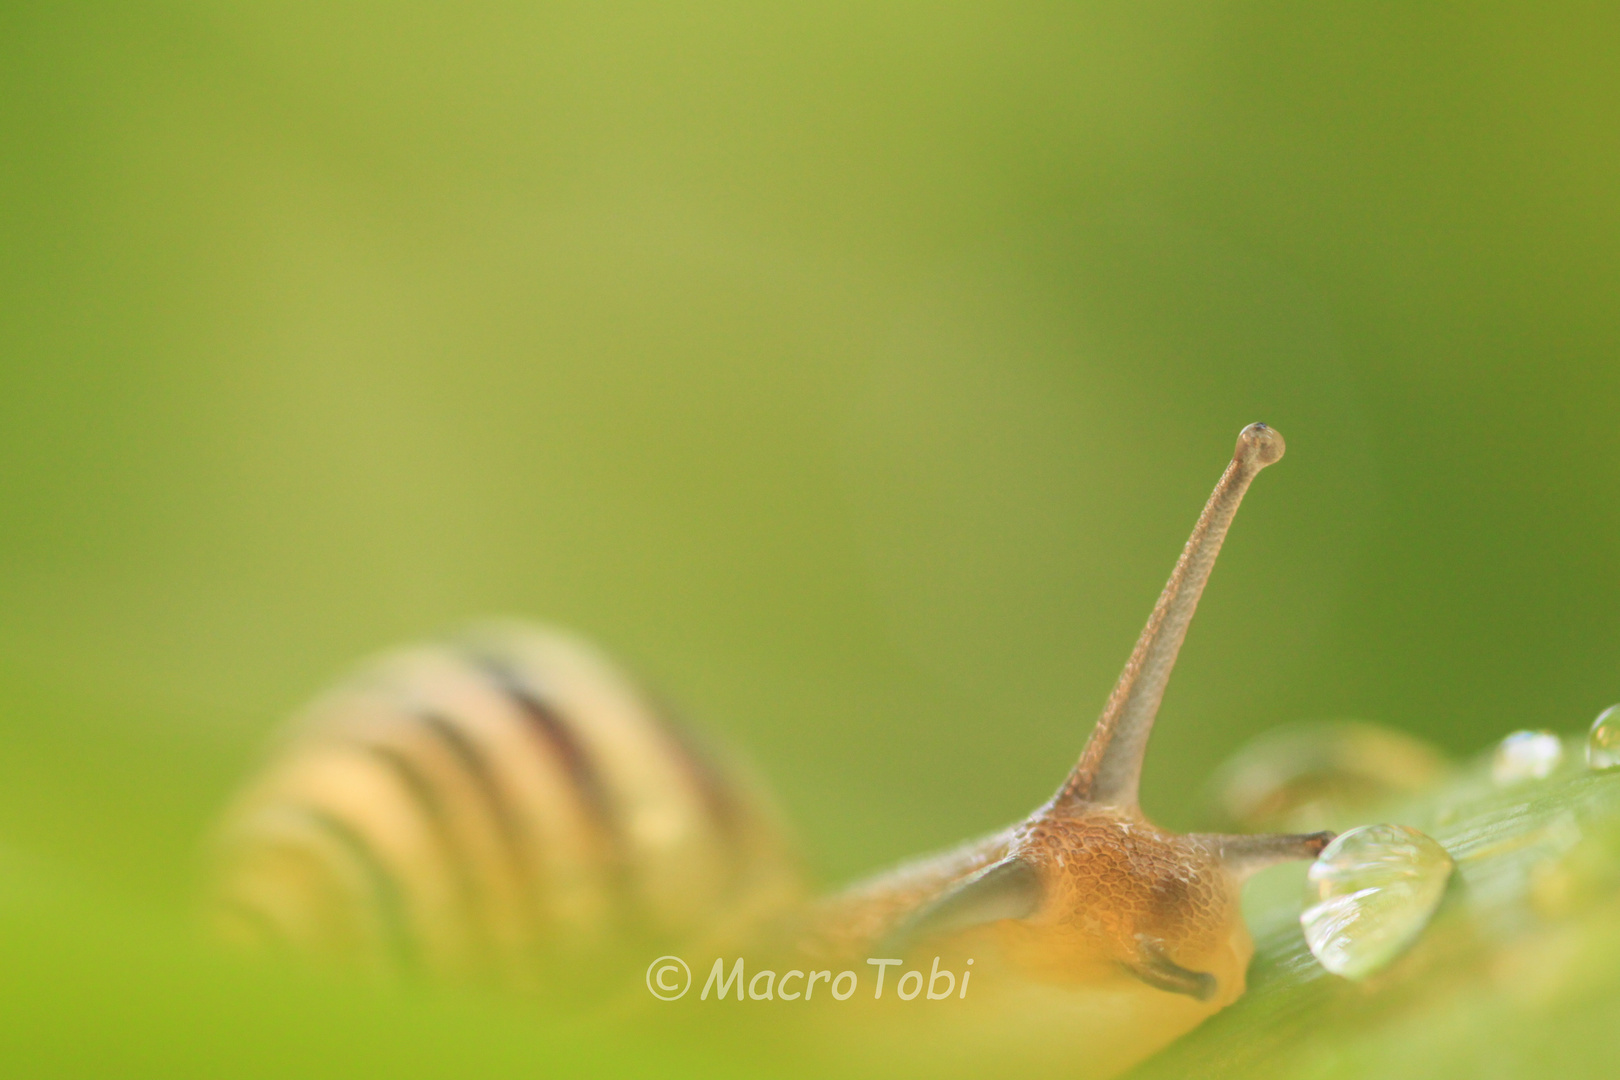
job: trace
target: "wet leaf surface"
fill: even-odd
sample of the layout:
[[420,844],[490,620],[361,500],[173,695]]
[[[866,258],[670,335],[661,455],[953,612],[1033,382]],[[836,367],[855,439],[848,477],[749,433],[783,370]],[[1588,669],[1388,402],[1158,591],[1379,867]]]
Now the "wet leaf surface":
[[1617,1051],[1610,1035],[1620,1023],[1620,774],[1587,772],[1577,751],[1549,778],[1493,784],[1487,759],[1422,798],[1391,808],[1380,819],[1421,829],[1439,841],[1457,863],[1451,887],[1428,929],[1408,952],[1380,974],[1357,984],[1331,975],[1310,955],[1298,923],[1303,897],[1298,870],[1257,883],[1248,907],[1257,947],[1248,993],[1239,1002],[1131,1074],[1133,1080],[1194,1076],[1262,1078],[1267,1077],[1613,1076]]

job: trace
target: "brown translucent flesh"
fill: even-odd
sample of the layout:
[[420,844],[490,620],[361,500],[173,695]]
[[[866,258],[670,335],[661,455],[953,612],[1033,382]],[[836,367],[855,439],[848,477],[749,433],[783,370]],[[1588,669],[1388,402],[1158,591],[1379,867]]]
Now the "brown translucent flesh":
[[1058,985],[1090,985],[1134,976],[1133,972],[1164,958],[1189,971],[1207,973],[1217,980],[1209,1005],[1211,1011],[1239,996],[1248,954],[1238,900],[1241,875],[1226,866],[1211,839],[1165,832],[1138,815],[1112,808],[1053,807],[1008,830],[859,885],[821,904],[799,944],[810,957],[862,962],[905,917],[969,876],[1013,854],[1038,870],[1044,898],[1038,911],[1025,919],[1008,919],[919,941],[909,950],[919,955],[961,951],[967,944],[983,947],[974,972],[988,993],[997,979],[1017,978]]
[[[926,1066],[941,1075],[982,1075],[1012,1068],[1098,1080],[1116,1075],[1159,1050],[1241,996],[1253,946],[1239,908],[1240,883],[1248,868],[1223,861],[1220,837],[1169,834],[1136,813],[1103,807],[1049,806],[1019,825],[863,883],[822,902],[778,966],[858,970],[865,1008],[853,1013],[823,1004],[837,1025],[838,1046],[852,1046],[857,1057]],[[1034,914],[919,938],[903,948],[887,951],[895,927],[954,887],[1013,855],[1038,871],[1043,900]],[[971,992],[952,1001],[927,1004],[869,997],[876,972],[865,960],[877,957],[904,959],[889,979],[909,970],[971,972]],[[1207,996],[1171,991],[1144,978],[1144,971],[1161,961],[1214,979]]]

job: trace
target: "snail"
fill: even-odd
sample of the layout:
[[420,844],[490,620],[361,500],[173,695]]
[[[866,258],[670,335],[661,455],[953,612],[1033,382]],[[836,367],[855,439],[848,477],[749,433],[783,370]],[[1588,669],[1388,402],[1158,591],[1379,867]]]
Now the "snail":
[[[1137,796],[1151,726],[1190,621],[1236,511],[1254,476],[1284,454],[1283,437],[1264,423],[1245,427],[1082,753],[1056,793],[1019,824],[813,900],[779,815],[751,773],[722,750],[699,742],[655,700],[588,645],[552,631],[501,623],[385,656],[316,701],[289,730],[265,771],[233,803],[216,835],[208,911],[219,934],[240,943],[341,958],[374,971],[485,978],[560,1000],[608,987],[660,952],[683,946],[699,956],[754,954],[828,989],[840,967],[874,976],[909,956],[955,964],[974,985],[922,1023],[893,1019],[915,1044],[966,1046],[994,1061],[1047,1056],[1087,1075],[1113,1075],[1239,998],[1253,947],[1238,904],[1243,879],[1269,864],[1316,857],[1332,835],[1172,834],[1146,819]],[[899,1006],[893,994],[868,1011],[881,1029]]]

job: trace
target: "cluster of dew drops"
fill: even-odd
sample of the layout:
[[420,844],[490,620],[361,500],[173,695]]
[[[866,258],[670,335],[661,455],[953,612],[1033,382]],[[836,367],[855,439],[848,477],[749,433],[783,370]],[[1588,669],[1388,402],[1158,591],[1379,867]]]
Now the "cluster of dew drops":
[[[1380,824],[1357,827],[1342,834],[1326,847],[1307,872],[1312,901],[1299,918],[1310,950],[1327,971],[1354,980],[1364,979],[1391,964],[1417,940],[1442,900],[1455,863],[1440,843],[1417,830],[1402,825]],[[1547,778],[1565,763],[1565,743],[1556,733],[1542,730],[1519,730],[1505,737],[1496,747],[1491,772],[1493,783],[1503,786]],[[1597,771],[1620,768],[1620,704],[1604,710],[1589,728],[1585,749],[1587,768]]]

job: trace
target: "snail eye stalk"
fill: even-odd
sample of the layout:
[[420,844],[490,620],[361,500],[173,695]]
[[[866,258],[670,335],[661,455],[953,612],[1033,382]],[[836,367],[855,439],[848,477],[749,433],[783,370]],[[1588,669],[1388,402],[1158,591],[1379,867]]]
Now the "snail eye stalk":
[[1256,422],[1240,431],[1233,457],[1211,494],[1078,762],[1057,795],[1057,803],[1085,803],[1137,809],[1141,773],[1148,739],[1182,642],[1234,516],[1252,480],[1263,468],[1280,460],[1286,448],[1282,435],[1265,424]]

